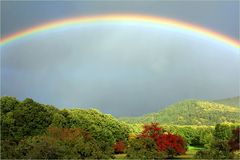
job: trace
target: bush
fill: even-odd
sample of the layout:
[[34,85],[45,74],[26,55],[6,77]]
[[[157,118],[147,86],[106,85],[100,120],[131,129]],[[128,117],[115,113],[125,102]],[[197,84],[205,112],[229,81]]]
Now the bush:
[[199,159],[211,159],[212,155],[211,157],[211,152],[208,150],[199,150],[199,152],[198,150],[194,156],[194,158]]
[[171,158],[176,155],[184,154],[186,151],[186,144],[182,137],[180,136],[165,132],[164,133],[164,129],[160,128],[157,123],[153,123],[149,125],[144,125],[144,129],[141,134],[139,134],[137,138],[132,140],[128,148],[127,153],[129,158],[154,158],[171,157]]
[[[28,157],[33,158],[50,158],[65,157],[66,153],[73,158],[89,157],[94,158],[110,158],[114,152],[113,146],[117,140],[122,140],[126,142],[131,129],[128,124],[119,121],[111,115],[101,113],[101,112],[95,109],[66,109],[60,110],[52,106],[40,104],[29,98],[22,101],[22,102],[13,97],[0,97],[1,109],[1,158],[5,158],[12,159]],[[91,135],[91,140],[86,141],[82,131],[77,133],[79,127]],[[65,133],[71,137],[76,135],[74,134],[79,134],[74,141],[69,139],[63,139],[58,136],[63,136]],[[116,152],[122,152],[123,148],[119,143],[116,148]],[[56,132],[55,136],[51,135]],[[63,133],[58,135],[61,131]],[[50,126],[51,128],[47,131]],[[64,152],[62,148],[64,148]]]
[[126,147],[124,141],[120,140],[119,141],[118,140],[114,146],[114,151],[116,154],[123,153],[124,153]]
[[160,159],[166,156],[165,155],[165,154],[161,152],[158,151],[157,148],[156,144],[153,139],[150,138],[138,137],[135,139],[130,140],[129,145],[126,152],[127,154],[127,158],[132,159]]
[[232,132],[233,133],[232,136],[231,135],[231,130],[234,126],[235,125],[223,124],[217,124],[213,133],[213,138],[211,142],[210,141],[209,149],[207,150],[198,151],[195,156],[195,158],[206,159],[230,159],[234,158],[234,151],[239,149],[239,128],[234,129]]
[[188,125],[184,126],[174,125],[165,125],[163,126],[166,131],[169,132],[182,136],[188,145],[197,146],[204,146],[204,144],[208,143],[212,136],[214,129],[214,127],[212,126],[204,126]]
[[84,159],[86,158],[95,159],[112,158],[112,154],[106,154],[110,153],[105,150],[102,150],[101,145],[97,140],[92,137],[89,133],[78,128],[71,129],[65,128],[49,128],[46,135],[39,136],[35,136],[24,141],[20,142],[18,151],[19,155],[19,158],[34,159]]
[[230,140],[229,139],[228,144],[230,147],[230,151],[236,151],[240,149],[240,143],[239,139],[240,135],[240,128],[239,127],[233,130],[232,131],[232,136]]
[[232,131],[235,127],[234,125],[228,124],[217,124],[215,127],[214,133],[213,133],[215,138],[218,139],[224,140],[228,140],[231,136],[232,135]]
[[[112,147],[116,141],[120,139],[126,141],[128,137],[130,130],[129,126],[123,122],[121,122],[116,119],[110,115],[104,114],[103,114],[99,111],[95,109],[71,109],[67,110],[63,110],[59,112],[54,114],[53,119],[51,126],[53,127],[70,128],[81,128],[89,132],[96,140],[101,141],[101,142],[103,149],[107,149],[106,146],[112,148]],[[113,153],[113,148],[112,151]]]
[[234,155],[233,152],[230,151],[230,145],[229,147],[228,142],[229,141],[225,140],[216,139],[212,142],[210,150],[211,152],[212,157],[215,159],[229,159],[233,158]]
[[18,146],[18,158],[25,159],[58,159],[63,157],[63,152],[60,147],[61,146],[57,145],[54,138],[45,136],[35,136],[31,138],[29,138],[26,140],[21,141]]
[[16,153],[15,149],[17,145],[17,143],[11,140],[1,140],[1,158],[4,159],[15,159],[16,157]]

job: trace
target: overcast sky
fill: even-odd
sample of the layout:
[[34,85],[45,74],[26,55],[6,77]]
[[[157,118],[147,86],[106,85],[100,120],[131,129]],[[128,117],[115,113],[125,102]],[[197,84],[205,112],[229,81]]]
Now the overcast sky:
[[[67,107],[95,107],[106,113],[110,113],[116,116],[126,116],[139,115],[156,111],[165,106],[178,101],[191,98],[198,99],[216,99],[239,96],[239,67],[240,61],[239,50],[221,42],[170,28],[138,23],[127,24],[123,23],[115,23],[113,24],[93,24],[70,27],[37,34],[18,40],[1,47],[1,95],[15,96],[20,99],[30,97],[42,103],[53,104],[60,108]],[[81,1],[63,2],[51,1],[21,1],[17,2],[11,1],[1,1],[1,37],[9,35],[17,31],[58,19],[86,15],[97,15],[111,13],[137,13],[171,18],[205,27],[235,39],[239,39],[239,1],[122,1],[95,1],[87,2]]]

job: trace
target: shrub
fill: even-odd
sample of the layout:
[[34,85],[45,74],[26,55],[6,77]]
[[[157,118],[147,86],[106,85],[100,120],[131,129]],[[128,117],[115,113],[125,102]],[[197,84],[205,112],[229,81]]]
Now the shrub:
[[63,110],[53,116],[53,120],[51,125],[52,127],[71,128],[81,128],[89,132],[92,136],[103,144],[103,147],[106,146],[112,147],[116,141],[117,140],[121,139],[122,140],[127,140],[129,132],[130,132],[129,126],[123,122],[121,122],[116,119],[110,115],[106,114],[103,114],[99,111],[95,109],[71,109],[67,110]]
[[229,141],[225,140],[216,139],[212,142],[210,150],[211,152],[212,158],[217,159],[229,159],[233,158],[234,155],[233,154],[230,150],[230,148],[228,144],[228,142]]
[[25,141],[20,141],[19,148],[18,152],[23,154],[19,156],[19,158],[34,159],[86,159],[84,158],[96,159],[111,158],[113,154],[107,154],[107,152],[100,147],[101,145],[97,140],[92,137],[89,133],[78,128],[71,129],[65,128],[49,128],[47,134],[40,136],[36,136],[29,138]]
[[206,159],[229,159],[234,158],[234,151],[239,149],[239,127],[233,130],[232,133],[233,133],[232,136],[230,131],[234,126],[235,125],[223,124],[217,124],[215,127],[215,128],[212,141],[210,143],[209,148],[208,150],[198,151],[195,156],[195,158]]
[[209,159],[213,156],[211,156],[211,152],[208,150],[199,150],[199,152],[198,150],[194,156],[194,158],[199,159]]
[[1,140],[1,158],[4,159],[15,159],[16,157],[16,153],[15,149],[17,145],[14,141],[10,140]]
[[124,153],[126,147],[124,141],[120,140],[119,141],[118,140],[114,146],[114,151],[116,154],[123,153]]
[[144,137],[138,137],[134,139],[131,139],[129,143],[129,147],[128,147],[126,152],[127,154],[127,158],[130,159],[160,159],[166,156],[165,155],[165,154],[161,152],[158,151],[157,148],[156,144],[153,139]]
[[240,135],[240,128],[239,127],[233,130],[232,131],[232,136],[230,140],[229,139],[228,144],[230,147],[230,151],[235,151],[240,149],[240,143],[239,139]]
[[213,126],[202,126],[190,125],[185,126],[173,125],[164,125],[164,130],[165,128],[167,132],[171,132],[171,133],[179,135],[184,138],[184,139],[188,145],[199,146],[203,146],[207,143],[208,143],[212,136],[211,135],[213,134],[214,128]]
[[227,124],[217,124],[215,127],[214,133],[213,133],[215,138],[217,139],[228,140],[231,136],[233,127]]
[[201,150],[197,152],[196,153],[194,156],[194,158],[199,159],[230,159],[234,158],[234,154],[231,152],[227,152],[227,154],[219,150],[215,149],[216,150],[212,149],[210,150]]
[[61,150],[60,146],[54,141],[56,141],[54,138],[45,136],[35,136],[31,138],[28,138],[25,142],[25,140],[20,142],[20,143],[18,146],[18,157],[22,159],[22,158],[31,159],[58,159],[63,157],[63,150]]

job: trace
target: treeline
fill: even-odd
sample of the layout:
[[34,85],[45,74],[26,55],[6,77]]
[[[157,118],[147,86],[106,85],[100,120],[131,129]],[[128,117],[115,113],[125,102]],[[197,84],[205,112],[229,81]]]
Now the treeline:
[[[215,128],[211,126],[192,126],[164,125],[158,126],[155,122],[148,125],[144,124],[128,124],[119,120],[108,114],[104,114],[95,109],[82,109],[78,108],[72,109],[64,109],[60,110],[53,106],[38,103],[33,100],[28,98],[22,101],[17,100],[15,97],[0,97],[1,111],[1,159],[84,159],[88,158],[93,159],[105,159],[114,158],[114,154],[119,153],[126,153],[128,158],[167,158],[186,153],[187,145],[192,145],[203,146],[208,149],[206,152],[210,156],[216,156],[214,146],[218,144],[219,139],[224,140],[223,145],[228,146],[229,139],[233,136],[232,130],[240,125],[236,123],[232,123],[218,124]],[[197,156],[203,158],[206,154],[200,152]],[[232,139],[234,146],[236,140]],[[217,141],[215,137],[219,137]]]
[[240,127],[239,125],[235,126],[227,124],[217,124],[212,135],[212,137],[207,144],[209,144],[205,148],[204,150],[200,150],[195,154],[194,158],[199,159],[239,159],[239,155],[240,143],[239,139],[240,135]]
[[240,96],[236,97],[228,98],[225,99],[215,100],[213,102],[222,104],[230,106],[239,107],[240,107]]
[[[1,105],[1,148],[2,158],[12,159],[29,158],[39,159],[42,158],[79,158],[111,158],[114,151],[113,146],[115,142],[120,140],[127,141],[130,130],[130,127],[125,123],[119,121],[110,115],[104,114],[95,109],[66,109],[60,110],[52,106],[40,104],[28,98],[23,101],[22,102],[13,97],[1,97],[0,101]],[[85,139],[88,134],[87,139]]]
[[161,126],[161,129],[155,122],[150,125],[144,125],[144,130],[138,134],[137,138],[133,138],[129,143],[130,148],[127,149],[127,158],[152,159],[162,159],[166,158],[162,152],[158,152],[165,148],[164,153],[169,154],[168,158],[173,158],[174,155],[179,155],[186,152],[186,140],[188,141],[188,145],[196,145],[204,149],[198,151],[192,158],[197,159],[235,159],[239,158],[237,154],[239,151],[240,143],[239,139],[240,129],[240,124],[232,124],[226,123],[222,124],[218,124],[214,127],[205,126],[201,127],[197,126]]
[[239,116],[240,114],[240,108],[238,107],[229,106],[217,103],[205,101],[193,100],[187,100],[169,106],[158,112],[150,114],[147,114],[143,116],[139,117],[132,117],[120,118],[120,120],[130,123],[144,123],[157,122],[161,124],[184,125],[211,125],[213,126],[219,123],[223,123],[228,122],[233,123],[240,122]]
[[[162,129],[163,127],[165,131],[168,132],[182,136],[188,145],[194,146],[198,146],[208,148],[210,144],[209,144],[213,137],[215,126],[208,126],[204,125],[200,126],[194,125],[161,125]],[[224,137],[224,139],[228,139],[230,138],[232,134],[232,130],[240,126],[240,123],[221,123],[221,133]],[[137,124],[132,124],[131,127],[133,131],[132,133],[137,134],[141,133],[144,123],[141,123]]]

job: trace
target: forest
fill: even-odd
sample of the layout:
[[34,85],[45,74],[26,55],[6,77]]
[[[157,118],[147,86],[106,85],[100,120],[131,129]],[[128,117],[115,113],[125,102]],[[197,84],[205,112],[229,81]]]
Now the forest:
[[30,98],[20,101],[14,97],[4,96],[0,98],[1,108],[1,158],[4,159],[126,159],[164,159],[168,158],[195,159],[230,159],[239,157],[239,125],[239,107],[212,102],[193,100],[188,100],[171,105],[158,112],[146,115],[142,117],[116,118],[109,114],[105,114],[96,109],[85,109],[81,108],[61,109],[51,105],[41,104]]
[[223,123],[227,122],[236,123],[234,122],[239,123],[240,121],[239,117],[240,113],[240,109],[239,105],[235,101],[239,100],[239,97],[234,99],[223,100],[217,101],[221,103],[219,103],[200,100],[185,100],[171,105],[164,108],[158,112],[147,114],[143,116],[137,117],[124,117],[120,119],[122,120],[131,123],[143,123],[158,122],[162,124],[188,125],[215,125],[218,123]]

